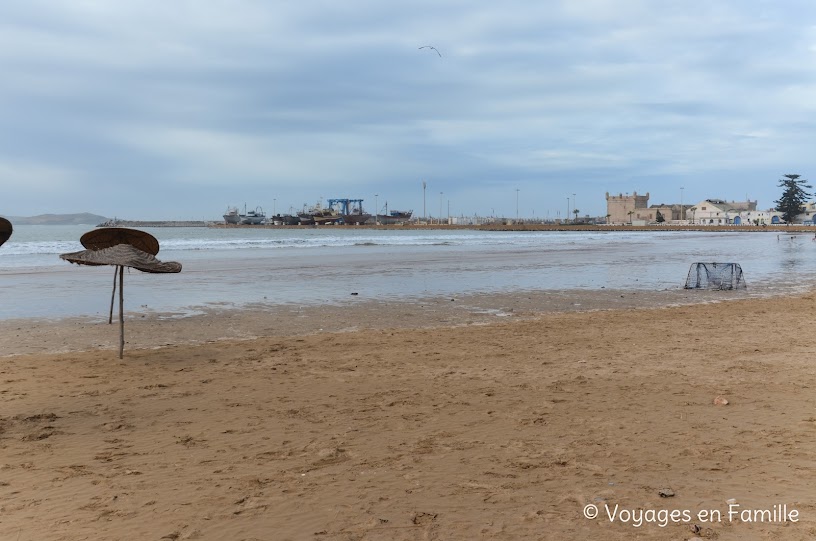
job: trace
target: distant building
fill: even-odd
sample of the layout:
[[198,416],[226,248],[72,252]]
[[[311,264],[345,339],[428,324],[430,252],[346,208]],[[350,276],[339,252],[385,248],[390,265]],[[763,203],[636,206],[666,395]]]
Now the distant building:
[[650,213],[648,206],[649,192],[644,195],[638,195],[636,191],[631,195],[626,194],[610,195],[607,191],[606,196],[607,205],[608,223],[613,224],[625,224],[630,223],[634,220],[642,220],[646,219],[646,215]]
[[810,225],[816,225],[816,203],[807,203],[803,209],[803,213],[797,216],[797,220],[805,224]]
[[[802,206],[801,211],[793,220],[792,224],[816,225],[816,203],[807,203]],[[767,217],[765,223],[770,224],[785,224],[782,212],[774,209],[772,209],[764,213]]]
[[663,203],[656,205],[652,205],[648,208],[650,212],[646,219],[651,222],[658,222],[658,212],[665,222],[680,220],[681,212],[681,206],[678,204],[673,204],[669,205]]
[[686,218],[693,224],[704,225],[720,225],[754,223],[754,220],[766,218],[765,213],[757,212],[757,201],[727,201],[720,199],[706,199],[688,209]]
[[676,204],[660,204],[648,206],[649,192],[644,195],[638,195],[636,191],[631,195],[626,194],[610,195],[607,191],[606,195],[608,220],[608,224],[627,224],[642,225],[659,222],[658,216],[662,216],[663,221],[668,222],[681,219],[681,206]]

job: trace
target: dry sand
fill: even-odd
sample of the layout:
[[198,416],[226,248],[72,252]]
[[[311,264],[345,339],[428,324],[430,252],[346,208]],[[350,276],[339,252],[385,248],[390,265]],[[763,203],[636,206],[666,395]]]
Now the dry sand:
[[[366,318],[309,329],[278,327],[263,319],[239,341],[241,322],[208,317],[127,325],[135,339],[121,362],[109,348],[82,352],[83,345],[113,345],[117,330],[104,324],[77,321],[4,324],[3,357],[0,420],[0,539],[24,541],[96,539],[360,540],[681,539],[813,539],[816,535],[816,372],[811,332],[816,296],[756,299],[658,309],[615,308],[603,311],[541,314],[513,308],[529,301],[507,299],[482,315],[452,308],[397,319],[386,306],[369,306]],[[731,497],[744,509],[770,510],[776,503],[798,511],[798,522],[783,524],[700,521],[695,515],[706,508],[727,512]],[[603,505],[625,509],[690,511],[691,522],[636,526],[606,519]],[[581,514],[585,504],[599,505],[601,517],[590,521]],[[161,345],[186,338],[167,330],[199,336],[195,343]],[[65,353],[29,353],[37,337],[41,350]],[[728,406],[714,406],[717,395],[728,399]]]

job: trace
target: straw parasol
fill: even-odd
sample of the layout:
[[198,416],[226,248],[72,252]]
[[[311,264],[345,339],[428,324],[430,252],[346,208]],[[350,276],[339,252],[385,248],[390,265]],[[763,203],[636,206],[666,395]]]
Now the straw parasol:
[[[73,263],[92,266],[113,265],[118,273],[119,283],[119,308],[120,338],[119,359],[123,358],[124,340],[123,279],[124,267],[134,268],[140,271],[150,273],[177,273],[181,271],[182,265],[176,262],[161,262],[153,254],[158,252],[158,241],[147,233],[135,230],[129,230],[122,228],[124,232],[118,235],[114,233],[109,235],[91,235],[97,231],[86,233],[81,239],[82,245],[91,247],[83,251],[61,254],[59,258]],[[146,252],[131,244],[128,240],[132,241],[155,252],[151,253]],[[115,273],[111,309],[110,324],[112,320],[113,297],[116,289],[116,275]],[[125,242],[114,242],[118,239]]]
[[[122,244],[129,244],[148,254],[157,255],[159,251],[159,245],[158,240],[147,232],[123,227],[108,227],[104,228],[98,228],[85,233],[80,239],[81,245],[90,250],[100,250]],[[109,324],[112,324],[113,309],[115,297],[117,275],[119,269],[115,266],[112,295],[109,316]]]
[[128,244],[121,244],[98,250],[91,249],[59,255],[62,259],[74,263],[94,266],[111,265],[131,267],[146,273],[177,273],[181,271],[182,265],[176,262],[162,262],[154,256]]
[[0,217],[0,245],[4,244],[11,236],[13,231],[12,225],[10,221],[4,218]]
[[99,250],[122,244],[128,244],[142,251],[155,256],[159,251],[159,244],[157,239],[148,233],[143,231],[121,227],[107,227],[92,230],[82,235],[80,239],[81,244],[86,248],[92,250]]

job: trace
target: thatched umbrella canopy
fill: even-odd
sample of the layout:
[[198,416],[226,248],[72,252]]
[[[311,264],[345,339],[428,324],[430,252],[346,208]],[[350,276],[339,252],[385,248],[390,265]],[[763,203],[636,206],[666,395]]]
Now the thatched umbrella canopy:
[[[131,267],[143,272],[152,273],[177,273],[181,271],[182,265],[176,262],[161,262],[152,254],[143,251],[130,244],[117,244],[110,247],[99,249],[89,249],[77,252],[63,254],[59,255],[63,260],[82,265],[100,266],[105,265],[113,265],[117,267],[119,278],[119,302],[120,339],[119,358],[123,358],[124,338],[123,281],[124,267]],[[158,242],[156,242],[156,252],[158,252]],[[116,281],[114,277],[114,294]]]
[[[144,231],[121,227],[106,227],[92,230],[82,235],[80,241],[83,246],[90,250],[100,250],[122,244],[130,245],[142,251],[155,256],[159,251],[159,243],[155,237]],[[112,324],[113,311],[118,270],[118,265],[114,273],[113,287],[109,315],[109,324]]]
[[81,244],[86,248],[92,250],[100,250],[122,244],[128,244],[142,251],[155,256],[159,251],[159,244],[157,239],[148,233],[143,231],[121,227],[107,227],[92,230],[82,235],[80,239]]
[[13,231],[12,225],[10,221],[4,218],[0,217],[0,245],[4,244],[11,236]]
[[110,265],[125,266],[149,273],[177,273],[181,271],[182,265],[176,262],[162,262],[154,256],[139,249],[129,244],[119,244],[108,248],[100,249],[89,249],[77,252],[63,254],[59,257],[72,263],[95,266]]

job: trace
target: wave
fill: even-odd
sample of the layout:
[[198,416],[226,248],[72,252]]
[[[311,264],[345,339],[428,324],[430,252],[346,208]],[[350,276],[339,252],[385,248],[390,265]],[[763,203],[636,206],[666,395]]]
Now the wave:
[[57,241],[55,242],[10,242],[2,247],[0,251],[0,257],[9,256],[29,255],[30,254],[40,255],[58,254],[83,250],[84,249],[78,241]]
[[[420,232],[412,231],[391,231],[371,233],[343,232],[311,230],[294,232],[270,230],[231,231],[198,228],[194,231],[180,232],[169,230],[159,232],[170,237],[165,239],[158,235],[162,251],[209,251],[319,248],[324,247],[347,247],[474,246],[484,246],[511,245],[520,247],[541,246],[561,250],[584,249],[589,245],[610,247],[617,243],[642,242],[648,239],[642,234],[632,238],[628,233],[584,232],[481,232],[477,231],[457,232],[435,231]],[[0,249],[0,262],[10,256],[43,255],[56,255],[83,249],[78,240],[29,240],[17,237]],[[651,236],[652,241],[660,239],[660,233]]]

